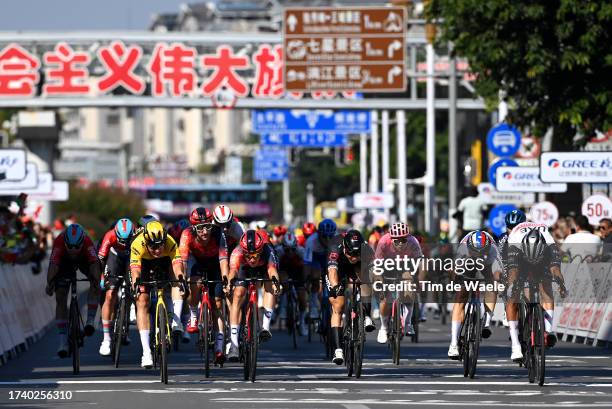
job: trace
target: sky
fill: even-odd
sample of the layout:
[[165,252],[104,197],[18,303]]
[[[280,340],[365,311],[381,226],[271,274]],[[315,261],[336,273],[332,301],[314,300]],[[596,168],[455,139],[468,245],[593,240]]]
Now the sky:
[[2,7],[0,14],[0,31],[51,30],[55,31],[64,30],[102,30],[107,29],[140,30],[146,30],[150,24],[152,15],[158,13],[178,13],[180,4],[201,2],[204,0],[0,0]]

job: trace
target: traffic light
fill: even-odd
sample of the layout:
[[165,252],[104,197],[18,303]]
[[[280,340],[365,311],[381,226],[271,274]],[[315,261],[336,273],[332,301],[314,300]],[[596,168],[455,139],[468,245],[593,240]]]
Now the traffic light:
[[474,140],[471,145],[471,157],[473,165],[473,168],[471,180],[471,184],[474,186],[478,186],[482,181],[482,144],[481,140]]

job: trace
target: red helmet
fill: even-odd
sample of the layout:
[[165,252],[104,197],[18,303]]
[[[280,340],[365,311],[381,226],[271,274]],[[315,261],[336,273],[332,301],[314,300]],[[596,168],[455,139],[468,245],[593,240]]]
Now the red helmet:
[[202,207],[198,207],[193,210],[189,218],[190,225],[196,225],[206,223],[212,223],[213,219],[213,216],[209,209]]
[[409,231],[408,227],[405,223],[399,222],[391,225],[390,230],[390,234],[391,238],[395,239],[398,238],[404,238],[408,237],[409,233]]
[[316,232],[316,228],[315,224],[310,222],[305,222],[302,228],[302,229],[304,236],[308,237],[314,233]]
[[283,225],[279,225],[275,227],[273,231],[274,236],[281,236],[287,233],[287,227]]
[[263,251],[265,244],[265,240],[259,231],[251,230],[247,230],[242,236],[240,240],[240,245],[243,251],[247,253],[260,253]]

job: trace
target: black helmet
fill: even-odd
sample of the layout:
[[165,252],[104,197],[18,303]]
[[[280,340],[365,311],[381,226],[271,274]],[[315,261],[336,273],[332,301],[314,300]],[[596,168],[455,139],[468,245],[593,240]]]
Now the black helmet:
[[523,223],[526,221],[526,217],[525,213],[520,210],[513,210],[505,215],[505,222],[507,229],[512,229],[519,224]]
[[541,261],[546,249],[547,244],[545,239],[541,232],[537,229],[532,229],[528,234],[523,237],[521,245],[521,248],[524,256],[527,261],[532,264],[535,264]]
[[365,242],[365,241],[361,233],[357,230],[351,229],[344,234],[343,241],[343,245],[345,250],[348,255],[352,256],[356,256],[360,255],[361,251],[361,247]]

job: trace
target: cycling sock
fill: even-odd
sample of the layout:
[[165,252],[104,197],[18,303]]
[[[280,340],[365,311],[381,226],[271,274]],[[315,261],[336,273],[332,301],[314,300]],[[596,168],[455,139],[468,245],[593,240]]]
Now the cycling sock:
[[269,331],[270,329],[270,324],[272,316],[273,311],[270,309],[264,307],[264,313],[262,326],[263,328],[264,329]]
[[174,314],[173,319],[176,324],[180,324],[181,322],[181,317],[183,304],[183,300],[181,299],[179,300],[173,300],[173,312]]
[[231,337],[231,341],[232,345],[237,346],[238,346],[238,343],[239,325],[231,325],[231,333],[230,331]]
[[333,346],[334,351],[336,349],[342,348],[340,341],[341,337],[342,329],[342,327],[332,327]]
[[150,354],[151,352],[150,346],[149,342],[150,330],[139,330],[142,348],[143,350],[143,354]]
[[455,347],[458,343],[459,332],[460,332],[462,322],[458,321],[452,321],[451,326],[451,345],[455,345]]
[[190,320],[191,319],[197,319],[197,306],[194,307],[194,306],[189,305]]
[[65,341],[67,336],[67,331],[68,321],[66,320],[56,320],[56,325],[60,341],[62,344],[66,342]]
[[485,320],[484,327],[488,327],[490,326],[491,318],[492,320],[492,315],[490,311],[485,311]]
[[305,325],[305,321],[307,313],[306,311],[301,311],[300,314],[300,325]]
[[370,317],[371,317],[371,306],[372,308],[371,302],[364,302],[363,304],[364,312],[365,316]]
[[224,336],[223,332],[219,331],[217,333],[215,347],[215,352],[218,352],[223,351],[223,346]]
[[386,330],[387,328],[387,321],[388,317],[385,317],[381,316],[380,319],[380,330]]
[[401,315],[402,317],[402,322],[406,325],[407,323],[407,325],[411,324],[410,319],[411,315],[412,317],[412,312],[413,308],[412,303],[407,303],[409,304],[404,304],[401,309],[402,313]]
[[552,333],[553,314],[553,310],[545,310],[544,318],[545,322],[545,331],[550,333],[551,331]]
[[87,322],[92,324],[95,319],[96,313],[97,313],[98,305],[97,303],[88,303],[87,310]]
[[508,320],[510,337],[511,337],[512,346],[518,346],[520,345],[518,333],[518,321],[509,321]]
[[111,340],[110,330],[111,322],[110,320],[104,320],[103,318],[102,322],[103,334],[103,340],[107,342],[110,342]]
[[426,317],[425,303],[420,303],[419,306],[420,312],[420,316],[419,318],[421,319]]

